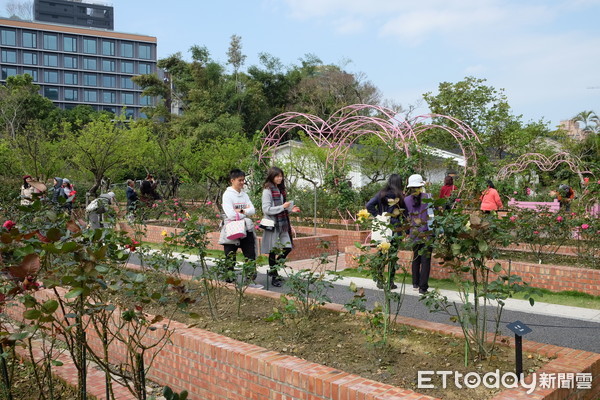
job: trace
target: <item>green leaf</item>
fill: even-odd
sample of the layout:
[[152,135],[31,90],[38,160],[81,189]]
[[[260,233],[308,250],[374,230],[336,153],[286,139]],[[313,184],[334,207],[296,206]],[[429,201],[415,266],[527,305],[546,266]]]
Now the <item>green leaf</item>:
[[534,306],[535,301],[534,298],[530,297],[529,300],[529,302],[531,306]]
[[479,251],[483,253],[487,251],[489,247],[487,242],[485,241],[479,241],[478,243],[478,247]]
[[502,268],[500,263],[496,263],[493,268],[493,272],[497,273],[501,272]]
[[67,253],[71,252],[77,249],[78,245],[76,242],[67,242],[63,244],[61,248],[62,252]]
[[30,310],[28,310],[23,313],[23,317],[26,319],[33,320],[39,319],[40,318],[42,314],[40,310],[34,309]]
[[71,299],[79,296],[84,293],[84,289],[80,287],[75,287],[77,288],[74,288],[65,295],[66,300],[67,299]]
[[62,236],[62,235],[61,231],[57,228],[52,228],[47,231],[46,236],[48,239],[54,242],[59,241]]
[[51,363],[54,366],[62,366],[64,365],[63,362],[62,362],[58,360],[52,360]]
[[96,265],[95,268],[99,273],[107,273],[109,270],[109,268],[105,265]]
[[46,313],[47,314],[51,314],[55,312],[58,308],[59,304],[56,300],[47,300],[42,306],[42,312]]
[[29,332],[18,332],[10,335],[8,338],[10,340],[16,341],[23,340],[27,338],[31,335]]

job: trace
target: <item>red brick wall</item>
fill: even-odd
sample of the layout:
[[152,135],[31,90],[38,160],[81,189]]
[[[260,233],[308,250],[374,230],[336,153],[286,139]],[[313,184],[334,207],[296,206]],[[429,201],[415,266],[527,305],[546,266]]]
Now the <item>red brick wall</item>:
[[[287,258],[290,261],[315,258],[324,253],[330,254],[335,254],[338,249],[338,235],[336,235],[320,232],[318,236],[304,237],[299,237],[294,239],[294,249]],[[165,227],[153,225],[147,225],[144,240],[153,243],[163,243],[163,230],[168,235],[175,234],[182,229],[171,227]],[[208,238],[210,241],[207,247],[211,250],[223,250],[223,246],[218,244],[220,232],[208,232]],[[124,223],[120,223],[120,227],[130,235],[134,234],[131,227]],[[328,249],[318,247],[322,241],[328,241],[329,245]],[[260,250],[260,245],[262,238],[258,237],[258,247]]]
[[[519,276],[526,282],[535,287],[542,288],[554,291],[561,291],[572,290],[586,293],[600,297],[600,270],[563,266],[530,263],[513,261],[511,265],[511,269],[513,273]],[[450,278],[450,271],[439,264],[440,259],[432,259],[431,278],[440,279]],[[360,250],[355,247],[345,247],[345,260],[347,268],[357,268],[357,263],[355,257],[360,254]],[[399,254],[400,260],[408,265],[412,258],[412,253],[408,251],[401,251]],[[504,269],[508,269],[508,261],[504,260],[498,260]]]
[[[252,399],[261,400],[326,400],[357,400],[425,400],[433,398],[412,391],[387,385],[328,367],[252,345],[197,328],[189,328],[180,323],[171,322],[171,326],[175,331],[166,345],[157,355],[148,374],[148,378],[162,385],[167,385],[178,392],[186,389],[190,394],[189,399],[242,400]],[[493,400],[539,399],[552,400],[594,400],[600,393],[600,354],[542,344],[524,340],[523,347],[525,351],[556,358],[544,366],[542,371],[550,373],[564,372],[571,373],[584,372],[592,374],[592,389],[538,389],[529,396],[524,388],[506,390],[495,396]],[[463,334],[459,327],[402,317],[400,323],[459,337]],[[113,343],[111,355],[116,363],[125,356],[122,346]],[[93,349],[99,350],[101,345],[95,331],[90,328],[87,336]],[[16,319],[21,319],[22,304],[7,308],[7,314]],[[248,288],[249,293],[278,298],[279,294]],[[39,299],[48,299],[55,295],[47,290],[34,293]],[[166,320],[156,325],[157,330],[149,333],[150,338],[159,335]],[[342,305],[332,304],[326,307],[340,312]],[[60,374],[60,368],[54,370]]]

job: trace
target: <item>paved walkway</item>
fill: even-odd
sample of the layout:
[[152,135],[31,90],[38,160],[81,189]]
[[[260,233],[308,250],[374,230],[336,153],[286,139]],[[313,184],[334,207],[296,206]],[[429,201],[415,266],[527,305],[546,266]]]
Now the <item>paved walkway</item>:
[[[536,301],[533,307],[530,305],[529,301],[509,298],[505,300],[505,310],[509,310],[539,315],[552,316],[586,321],[600,323],[600,310],[552,304]],[[311,259],[286,262],[288,273],[290,273],[294,270],[311,269],[319,270],[324,268],[318,261]],[[335,285],[349,286],[352,281],[359,287],[376,291],[380,291],[372,279],[364,278],[356,278],[343,278],[336,281]],[[346,268],[344,253],[340,253],[338,257],[334,256],[328,257],[329,263],[325,264],[325,269],[341,271]],[[394,292],[403,292],[408,296],[420,297],[420,295],[412,290],[412,285],[399,286]],[[451,301],[460,301],[458,292],[450,290],[439,290],[441,294],[445,296]],[[267,275],[268,270],[268,266],[263,266],[258,268],[258,273]],[[197,259],[193,256],[188,256],[188,260],[193,261]],[[286,270],[280,273],[285,276]],[[430,290],[435,289],[433,286]]]

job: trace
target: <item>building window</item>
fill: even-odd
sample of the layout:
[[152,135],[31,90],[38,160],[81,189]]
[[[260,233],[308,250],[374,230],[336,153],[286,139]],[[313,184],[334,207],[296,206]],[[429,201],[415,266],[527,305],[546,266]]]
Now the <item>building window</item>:
[[141,74],[150,74],[151,72],[151,65],[146,63],[139,63],[138,68],[138,73]]
[[98,101],[98,92],[97,92],[94,90],[84,90],[83,93],[83,101],[86,101],[94,103]]
[[77,38],[73,37],[65,36],[63,39],[63,50],[66,52],[77,52]]
[[49,99],[52,100],[58,100],[59,90],[58,88],[46,87],[44,89],[44,96]]
[[83,77],[84,85],[87,86],[98,86],[97,77],[97,75],[95,74],[84,74]]
[[77,101],[78,99],[78,90],[76,89],[65,89],[64,92],[64,100],[67,101]]
[[149,45],[140,44],[138,48],[138,52],[140,60],[141,59],[151,59],[151,46]]
[[37,48],[37,38],[36,33],[30,32],[23,32],[22,36],[23,40],[23,44],[22,42],[23,47],[32,48]]
[[83,61],[83,68],[89,70],[97,70],[97,60],[93,58],[84,58]]
[[27,74],[31,76],[32,77],[34,82],[37,82],[38,80],[38,71],[34,69],[24,69],[23,72],[23,74]]
[[114,56],[115,54],[115,43],[112,41],[107,41],[103,40],[102,43],[102,54],[105,55],[110,56]]
[[134,63],[130,61],[122,61],[121,64],[121,73],[125,73],[132,74],[134,73]]
[[97,53],[96,46],[96,40],[94,39],[85,39],[84,37],[83,42],[83,52],[89,54],[95,54]]
[[121,88],[124,89],[132,89],[134,88],[134,84],[130,77],[121,77]]
[[51,34],[43,34],[43,48],[47,50],[58,50],[58,39],[57,35]]
[[125,111],[125,115],[129,120],[129,118],[133,118],[134,116],[134,110],[130,108],[126,108]]
[[115,61],[113,60],[102,60],[102,71],[109,72],[115,72]]
[[140,104],[146,106],[148,106],[152,104],[152,98],[149,96],[141,96],[140,99]]
[[112,113],[112,114],[116,114],[116,108],[112,107],[103,107],[103,111],[106,111]]
[[73,69],[77,68],[78,65],[76,56],[64,56],[63,63],[64,67]]
[[116,103],[116,93],[114,92],[110,92],[106,91],[104,92],[103,93],[103,103]]
[[129,105],[133,105],[134,103],[134,94],[132,93],[122,93],[121,98],[123,104]]
[[133,43],[130,43],[124,42],[120,44],[121,54],[120,52],[121,57],[133,58],[134,56],[134,48]]
[[112,76],[103,76],[102,79],[102,86],[104,87],[111,88],[115,88],[116,86],[116,77]]
[[12,50],[2,50],[1,52],[1,56],[2,62],[11,63],[15,63],[17,62],[17,58],[16,51]]
[[97,91],[93,90],[84,90],[84,101],[89,102],[97,102]]
[[2,29],[0,33],[0,43],[3,45],[15,46],[16,44],[16,32],[13,30],[8,30]]
[[1,79],[5,80],[10,76],[18,75],[17,74],[17,69],[13,67],[2,67],[1,70]]
[[29,52],[23,52],[23,64],[30,65],[36,65],[38,64],[37,53]]
[[44,82],[47,83],[59,83],[58,76],[58,71],[44,71]]
[[43,57],[43,64],[44,66],[57,67],[58,65],[58,55],[54,54],[44,54]]
[[64,75],[64,84],[75,85],[79,84],[78,83],[78,74],[74,72],[65,72]]

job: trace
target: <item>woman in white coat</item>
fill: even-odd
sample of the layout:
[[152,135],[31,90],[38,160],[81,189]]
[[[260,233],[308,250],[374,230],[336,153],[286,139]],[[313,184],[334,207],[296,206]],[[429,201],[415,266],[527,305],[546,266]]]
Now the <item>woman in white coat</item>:
[[284,174],[280,168],[276,167],[271,167],[267,172],[267,177],[263,186],[262,199],[262,209],[265,219],[273,221],[272,227],[265,228],[261,245],[261,253],[269,254],[269,264],[270,268],[269,273],[272,279],[271,284],[276,287],[281,287],[283,280],[279,275],[275,266],[281,260],[285,259],[292,249],[293,245],[289,215],[290,212],[300,212],[299,208],[293,205],[293,202],[287,201]]

